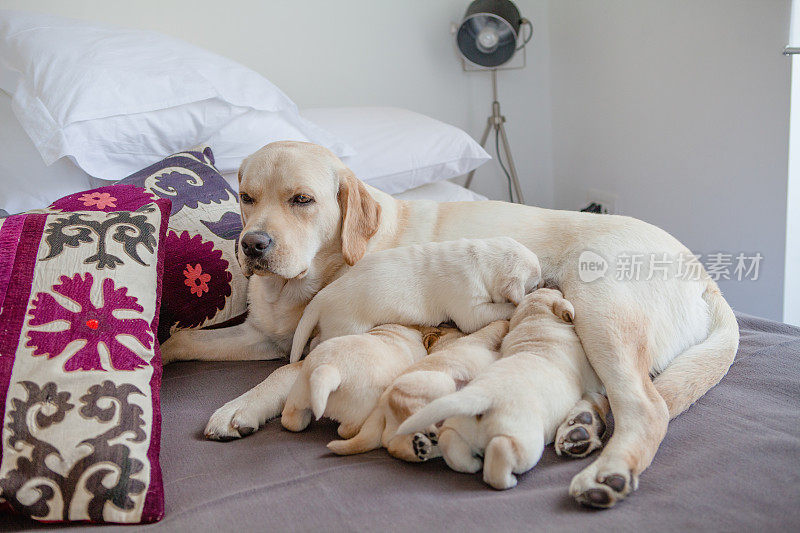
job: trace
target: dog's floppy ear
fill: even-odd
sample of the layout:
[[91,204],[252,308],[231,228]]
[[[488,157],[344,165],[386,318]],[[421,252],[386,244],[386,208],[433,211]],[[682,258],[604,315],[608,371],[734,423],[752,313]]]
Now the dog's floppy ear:
[[439,341],[443,334],[442,330],[433,330],[423,335],[423,344],[426,351],[430,351],[434,344]]
[[572,303],[562,297],[555,300],[552,305],[553,313],[567,323],[573,323],[575,314],[575,311]]
[[365,254],[368,241],[377,231],[379,226],[381,207],[371,196],[362,182],[356,178],[352,171],[348,169],[338,170],[339,182],[338,196],[341,214],[341,230],[342,254],[347,264],[352,266]]

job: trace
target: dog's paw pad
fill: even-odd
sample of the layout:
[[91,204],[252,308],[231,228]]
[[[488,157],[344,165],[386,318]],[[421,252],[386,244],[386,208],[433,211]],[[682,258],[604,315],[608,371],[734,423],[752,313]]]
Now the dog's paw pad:
[[428,436],[422,433],[416,433],[413,438],[412,445],[415,456],[421,461],[426,461],[430,454],[433,444]]
[[604,509],[613,506],[637,488],[637,478],[632,473],[624,474],[616,473],[591,477],[584,476],[582,472],[573,481],[570,492],[579,504],[589,507]]
[[576,458],[583,458],[602,446],[602,437],[605,432],[605,425],[597,414],[589,411],[583,411],[570,418],[558,428],[556,439],[556,454]]

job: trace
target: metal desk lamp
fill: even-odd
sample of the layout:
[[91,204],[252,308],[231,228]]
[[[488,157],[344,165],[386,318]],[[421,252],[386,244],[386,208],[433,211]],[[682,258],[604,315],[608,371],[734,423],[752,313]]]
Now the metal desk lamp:
[[[481,146],[485,146],[490,132],[494,129],[495,145],[498,161],[509,183],[509,198],[518,203],[525,203],[504,126],[506,119],[501,112],[497,92],[497,69],[505,70],[524,67],[526,58],[524,48],[533,35],[532,23],[524,18],[511,0],[475,0],[468,7],[464,17],[456,32],[456,42],[462,58],[462,66],[465,71],[491,70],[493,97],[492,111],[480,141]],[[513,67],[504,67],[519,50],[523,50],[523,62],[521,66]],[[527,36],[520,41],[520,28],[526,25],[529,29]],[[475,174],[474,170],[469,173],[464,186],[469,188]],[[504,165],[500,151],[500,142],[502,142],[508,169]],[[512,185],[516,198],[512,193]]]

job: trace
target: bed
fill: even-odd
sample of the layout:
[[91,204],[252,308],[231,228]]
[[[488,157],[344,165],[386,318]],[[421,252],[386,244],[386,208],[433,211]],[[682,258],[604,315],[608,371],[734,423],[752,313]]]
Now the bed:
[[[704,531],[796,530],[800,520],[800,349],[800,329],[740,314],[741,347],[728,375],[686,412],[673,421],[652,466],[641,477],[639,490],[626,501],[609,511],[592,511],[578,507],[566,493],[570,478],[591,460],[561,460],[549,445],[539,466],[521,477],[517,488],[502,493],[487,488],[477,476],[452,473],[440,459],[422,464],[406,464],[391,458],[382,450],[349,457],[335,457],[324,446],[336,436],[333,423],[315,423],[302,434],[289,433],[274,420],[249,438],[226,443],[206,441],[201,433],[208,416],[221,404],[255,385],[283,361],[240,363],[179,363],[166,367],[162,391],[164,432],[161,456],[165,486],[167,511],[164,520],[145,529],[163,531],[289,530],[362,531],[377,530],[416,531],[433,529],[468,530],[587,531],[591,530]],[[45,526],[12,517],[3,529],[16,532]],[[92,531],[130,530],[111,526],[85,528]]]

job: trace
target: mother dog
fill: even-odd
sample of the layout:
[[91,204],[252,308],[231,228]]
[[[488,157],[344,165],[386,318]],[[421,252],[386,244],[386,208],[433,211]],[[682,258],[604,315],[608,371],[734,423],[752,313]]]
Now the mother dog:
[[[368,252],[424,242],[510,235],[539,255],[544,281],[558,286],[575,307],[575,326],[588,358],[605,387],[615,421],[615,432],[597,459],[573,478],[569,493],[582,503],[608,508],[637,488],[639,474],[651,463],[671,418],[681,413],[723,377],[734,359],[739,339],[736,318],[717,287],[682,244],[661,229],[632,218],[551,210],[493,201],[441,203],[429,201],[400,201],[364,184],[328,150],[310,143],[280,142],[269,144],[243,161],[239,174],[243,227],[238,258],[246,275],[254,274],[249,285],[250,311],[246,323],[221,330],[179,332],[161,347],[165,360],[242,360],[286,357],[294,330],[305,306],[315,293]],[[280,410],[299,369],[298,363],[280,368],[262,384],[216,411],[205,432],[218,439],[235,438],[251,433]],[[643,268],[638,279],[624,280],[610,272],[592,281],[581,281],[578,257],[587,252],[610,263],[621,256],[666,259],[696,267],[694,277]]]

